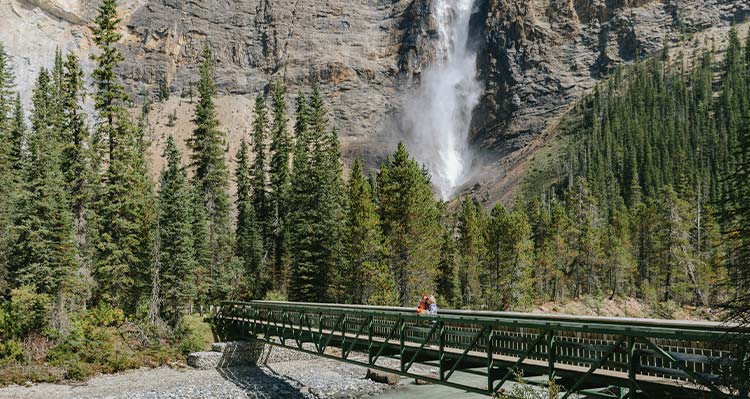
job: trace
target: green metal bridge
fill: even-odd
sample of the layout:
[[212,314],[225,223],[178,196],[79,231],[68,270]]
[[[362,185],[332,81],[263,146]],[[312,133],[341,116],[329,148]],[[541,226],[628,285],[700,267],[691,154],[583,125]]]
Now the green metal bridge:
[[[749,331],[733,326],[703,322],[527,314],[523,313],[443,310],[436,316],[417,315],[415,309],[405,308],[260,301],[246,302],[223,302],[213,320],[217,333],[221,339],[252,339],[362,366],[487,395],[498,393],[522,377],[524,383],[546,386],[552,379],[563,391],[561,398],[605,397],[610,398],[728,398],[733,391],[723,382],[736,363],[736,348],[747,343]],[[461,378],[469,374],[473,379]]]

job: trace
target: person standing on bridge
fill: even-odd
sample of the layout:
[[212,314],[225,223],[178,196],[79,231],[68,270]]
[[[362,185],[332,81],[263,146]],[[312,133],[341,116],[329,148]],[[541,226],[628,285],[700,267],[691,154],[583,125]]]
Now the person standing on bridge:
[[433,294],[428,297],[427,310],[427,314],[432,315],[436,315],[438,311],[437,305],[436,304],[436,300]]
[[417,310],[418,314],[431,315],[436,315],[438,310],[437,308],[436,301],[434,295],[430,295],[424,294]]

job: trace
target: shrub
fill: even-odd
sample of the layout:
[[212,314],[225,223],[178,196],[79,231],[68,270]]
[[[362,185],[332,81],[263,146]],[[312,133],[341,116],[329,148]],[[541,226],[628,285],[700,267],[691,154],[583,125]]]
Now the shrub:
[[514,385],[510,391],[501,390],[500,393],[494,395],[493,398],[504,399],[556,399],[560,397],[561,389],[553,380],[549,381],[548,385],[544,387],[538,387],[527,384],[522,375],[516,373],[516,379],[519,384]]
[[36,293],[35,288],[30,286],[24,286],[11,291],[11,296],[10,301],[5,303],[0,311],[0,335],[7,338],[20,339],[32,332],[41,332],[47,325],[47,316],[51,303],[51,299],[48,295]]
[[279,290],[271,290],[273,291],[268,291],[263,299],[263,300],[272,301],[287,301],[287,297],[285,293]]
[[679,305],[675,302],[671,300],[667,301],[658,301],[654,303],[653,308],[653,313],[655,317],[665,319],[674,319],[675,312],[679,309]]
[[24,357],[23,345],[19,342],[14,340],[10,340],[8,341],[0,342],[0,366],[6,366],[10,364],[19,363],[23,361]]
[[175,332],[175,337],[178,344],[179,351],[184,354],[206,350],[210,347],[213,337],[210,326],[206,323],[197,315],[189,315],[182,318]]

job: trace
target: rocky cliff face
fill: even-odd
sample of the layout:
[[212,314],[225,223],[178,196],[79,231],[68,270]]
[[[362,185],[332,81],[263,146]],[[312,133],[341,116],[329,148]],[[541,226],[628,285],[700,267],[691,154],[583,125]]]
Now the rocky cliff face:
[[[331,100],[332,118],[340,131],[345,157],[363,156],[372,167],[392,148],[400,133],[393,129],[400,108],[418,82],[420,74],[433,58],[432,44],[438,34],[431,12],[431,0],[121,0],[124,40],[122,47],[127,59],[121,70],[134,100],[157,93],[160,81],[165,80],[174,94],[186,92],[197,79],[196,65],[204,42],[211,43],[217,58],[217,82],[227,104],[246,104],[249,97],[268,90],[269,81],[283,80],[292,94],[316,80]],[[485,89],[473,118],[472,141],[485,154],[476,179],[489,199],[513,188],[518,176],[509,179],[508,172],[527,154],[554,118],[619,63],[659,50],[666,39],[681,31],[693,32],[743,19],[750,9],[747,0],[478,0],[472,22],[472,44],[479,48],[478,65]],[[98,0],[0,0],[0,38],[15,62],[19,88],[29,93],[39,66],[49,66],[55,46],[78,52],[87,63],[92,46],[90,26]],[[232,143],[242,136],[252,115],[227,116],[225,122]],[[152,136],[163,137],[164,121],[152,122]],[[190,114],[181,112],[177,118],[189,122]],[[189,132],[175,130],[174,134],[186,136]]]

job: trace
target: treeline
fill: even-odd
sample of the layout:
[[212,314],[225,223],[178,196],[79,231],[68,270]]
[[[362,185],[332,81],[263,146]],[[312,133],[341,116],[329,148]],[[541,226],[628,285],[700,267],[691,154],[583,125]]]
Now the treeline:
[[[269,97],[256,97],[252,130],[233,153],[237,161],[235,171],[225,163],[226,139],[216,115],[213,56],[208,45],[203,51],[188,155],[184,156],[171,136],[162,155],[167,161],[155,186],[149,179],[144,117],[135,121],[126,107],[129,99],[115,71],[120,61],[115,0],[106,0],[96,20],[97,64],[92,76],[95,113],[91,119],[82,112],[84,77],[75,55],[56,54],[54,67],[38,75],[28,127],[6,56],[0,51],[0,125],[1,139],[0,268],[3,299],[22,289],[54,298],[52,324],[63,324],[67,314],[103,303],[121,309],[133,319],[176,324],[190,309],[228,299],[268,298],[301,301],[412,305],[425,290],[437,294],[440,306],[521,311],[537,301],[596,296],[637,296],[655,304],[713,304],[741,297],[746,258],[747,166],[748,50],[743,50],[733,30],[722,76],[723,87],[718,101],[714,98],[712,54],[705,54],[687,71],[655,58],[620,72],[581,103],[566,123],[576,133],[555,185],[509,209],[498,203],[489,212],[468,196],[453,206],[435,200],[428,171],[411,158],[402,143],[371,177],[356,159],[345,180],[337,135],[329,123],[324,98],[315,85],[308,94],[298,93],[291,111],[283,85],[274,82]],[[230,179],[236,181],[237,197],[229,196]],[[732,275],[737,286],[722,285]],[[162,83],[159,98],[170,95]]]
[[[541,234],[535,236],[536,248],[544,248],[542,236],[549,236],[547,225],[558,229],[567,222],[559,220],[563,208],[572,209],[566,215],[585,249],[569,262],[548,271],[572,278],[567,284],[587,292],[607,287],[612,294],[620,293],[664,301],[672,300],[682,303],[727,305],[739,317],[748,310],[748,206],[750,202],[748,172],[750,105],[750,42],[742,48],[736,29],[731,28],[725,60],[718,65],[713,51],[696,52],[695,59],[686,59],[681,53],[671,59],[668,47],[660,55],[621,69],[579,104],[563,123],[571,140],[554,174],[556,181],[549,190],[534,186],[531,219],[542,221]],[[551,259],[566,259],[557,252]]]

